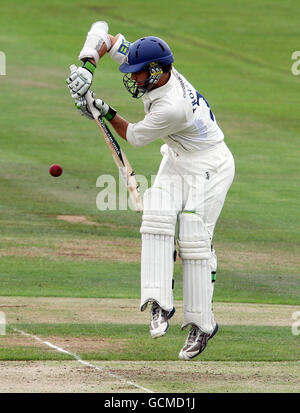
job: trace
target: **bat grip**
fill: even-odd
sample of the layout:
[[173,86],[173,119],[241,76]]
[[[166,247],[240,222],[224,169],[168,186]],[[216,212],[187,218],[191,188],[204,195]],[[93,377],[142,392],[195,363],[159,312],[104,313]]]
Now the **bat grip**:
[[94,106],[93,102],[94,100],[90,91],[89,91],[85,94],[84,98],[85,97],[87,104],[94,118],[94,119],[98,119],[99,116],[101,116],[101,114],[99,110]]
[[71,73],[74,72],[77,68],[78,67],[74,64],[73,63],[70,67],[70,71]]

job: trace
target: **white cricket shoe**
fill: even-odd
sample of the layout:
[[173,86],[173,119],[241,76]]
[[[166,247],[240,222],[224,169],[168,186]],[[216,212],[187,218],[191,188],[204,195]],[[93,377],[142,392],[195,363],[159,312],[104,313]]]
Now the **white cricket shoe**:
[[169,323],[168,320],[173,316],[175,312],[175,308],[173,306],[173,308],[170,312],[166,311],[159,306],[155,301],[152,305],[151,314],[150,333],[152,338],[157,338],[163,336],[167,331],[169,327]]
[[182,360],[190,360],[194,358],[204,351],[206,347],[208,340],[212,338],[216,334],[218,330],[218,323],[211,334],[208,334],[201,331],[197,326],[193,325],[192,326],[185,343],[181,350],[178,357]]

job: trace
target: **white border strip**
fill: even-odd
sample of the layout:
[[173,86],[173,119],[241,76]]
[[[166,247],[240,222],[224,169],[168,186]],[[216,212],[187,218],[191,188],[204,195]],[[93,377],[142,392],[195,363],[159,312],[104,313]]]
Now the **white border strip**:
[[119,375],[114,374],[105,369],[99,367],[83,360],[79,357],[76,353],[70,352],[47,341],[44,341],[39,337],[35,335],[30,334],[18,329],[13,328],[13,330],[25,336],[31,337],[32,338],[39,342],[44,344],[51,348],[52,348],[59,352],[67,354],[73,357],[75,360],[84,365],[106,374],[112,377],[122,381],[129,385],[133,386],[145,392],[150,393],[154,393],[152,390],[148,389],[137,384],[133,382],[127,380],[123,378]]

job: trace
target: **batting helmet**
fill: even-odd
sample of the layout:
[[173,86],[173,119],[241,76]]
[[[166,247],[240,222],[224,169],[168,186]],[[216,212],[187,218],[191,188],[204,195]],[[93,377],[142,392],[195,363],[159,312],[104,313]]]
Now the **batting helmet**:
[[119,67],[119,70],[124,73],[133,73],[137,72],[141,70],[147,69],[150,63],[155,62],[160,63],[161,66],[170,65],[174,60],[174,58],[171,50],[167,43],[163,40],[157,37],[153,36],[149,36],[136,40],[130,47],[129,52],[125,62]]

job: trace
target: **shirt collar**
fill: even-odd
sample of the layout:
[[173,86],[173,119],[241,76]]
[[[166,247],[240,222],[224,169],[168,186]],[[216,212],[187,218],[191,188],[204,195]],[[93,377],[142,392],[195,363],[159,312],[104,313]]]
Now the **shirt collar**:
[[169,79],[166,84],[165,84],[162,86],[150,91],[143,95],[143,100],[147,102],[153,102],[155,99],[160,98],[164,96],[168,93],[169,90],[171,90],[174,84],[175,80],[173,73],[171,72],[170,78]]

